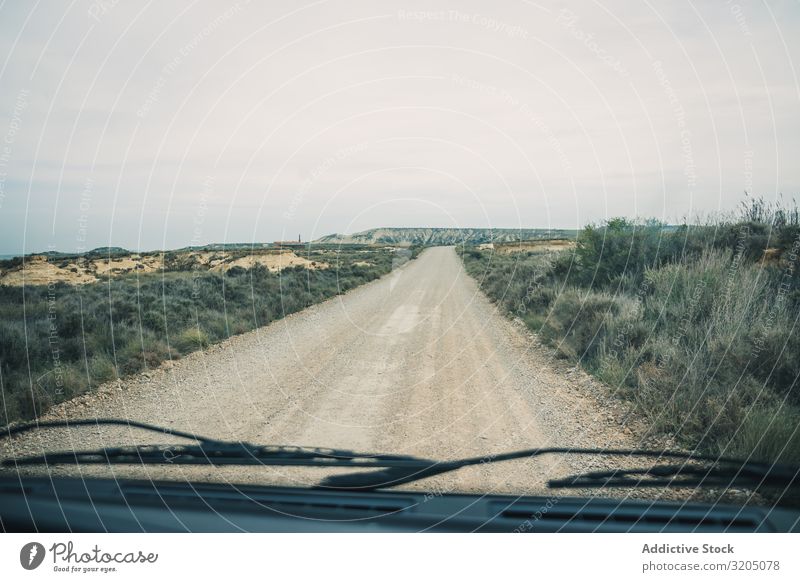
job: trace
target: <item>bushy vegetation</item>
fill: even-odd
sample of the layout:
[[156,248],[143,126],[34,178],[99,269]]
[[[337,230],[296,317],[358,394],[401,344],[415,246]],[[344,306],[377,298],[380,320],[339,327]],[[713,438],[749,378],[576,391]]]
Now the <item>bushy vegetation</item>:
[[653,221],[644,222],[616,219],[583,229],[573,252],[498,254],[489,250],[463,249],[464,264],[483,290],[510,314],[520,318],[561,356],[578,363],[632,402],[648,418],[654,431],[675,436],[685,446],[704,451],[772,461],[800,463],[800,334],[797,327],[800,308],[800,223],[797,210],[771,206],[759,200],[744,205],[740,215],[700,225],[669,227]]
[[2,424],[39,415],[53,404],[68,399],[115,378],[147,369],[237,334],[243,333],[380,277],[418,253],[419,249],[395,252],[388,249],[365,249],[330,247],[303,253],[310,260],[327,263],[331,268],[310,270],[298,266],[273,273],[261,266],[250,269],[235,267],[223,274],[197,268],[187,271],[174,270],[180,258],[176,256],[164,271],[145,275],[127,275],[84,286],[61,284],[19,287],[0,286],[0,380],[2,387]]

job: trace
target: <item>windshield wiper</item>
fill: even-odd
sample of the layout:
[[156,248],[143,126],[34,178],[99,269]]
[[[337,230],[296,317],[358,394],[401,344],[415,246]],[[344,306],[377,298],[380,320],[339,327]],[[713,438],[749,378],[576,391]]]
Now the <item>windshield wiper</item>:
[[733,486],[751,488],[767,487],[772,488],[792,488],[800,485],[800,467],[752,462],[736,462],[710,463],[706,465],[690,464],[658,464],[651,467],[630,469],[616,469],[590,472],[550,481],[549,486],[555,488],[641,487],[714,487],[725,488]]
[[372,455],[337,449],[284,446],[257,445],[239,441],[224,441],[144,423],[114,419],[93,419],[91,420],[53,421],[23,424],[3,429],[1,436],[11,436],[37,429],[111,425],[131,427],[197,441],[194,445],[159,444],[123,446],[81,451],[46,452],[42,454],[2,460],[2,466],[72,464],[225,465],[327,466],[360,467],[427,467],[434,461],[403,455]]
[[39,455],[3,460],[2,466],[73,464],[221,465],[332,466],[355,467],[397,467],[412,468],[425,467],[434,462],[409,456],[395,455],[369,455],[346,450],[284,446],[263,446],[240,442],[219,443],[215,442],[196,445],[142,445],[104,448],[95,450],[79,451],[49,452]]
[[556,488],[639,487],[686,487],[729,486],[794,488],[800,484],[800,467],[772,464],[684,452],[629,449],[606,449],[557,447],[529,449],[494,455],[447,461],[439,461],[404,455],[365,454],[347,450],[288,446],[267,446],[241,442],[217,440],[147,424],[113,419],[32,423],[4,429],[5,436],[42,428],[106,425],[128,426],[194,440],[198,444],[186,445],[144,445],[106,448],[85,451],[47,452],[43,454],[3,460],[2,466],[67,464],[255,465],[329,467],[358,467],[364,469],[383,469],[329,476],[320,483],[319,487],[354,490],[369,490],[394,487],[466,467],[556,454],[682,460],[681,464],[657,464],[648,468],[618,469],[596,471],[549,481],[548,486]]

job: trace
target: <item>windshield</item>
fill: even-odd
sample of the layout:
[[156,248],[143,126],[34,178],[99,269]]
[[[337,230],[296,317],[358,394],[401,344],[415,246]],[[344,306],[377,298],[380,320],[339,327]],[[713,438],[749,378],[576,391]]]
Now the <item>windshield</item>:
[[[487,460],[395,485],[436,495],[461,492],[712,500],[761,505],[784,502],[788,493],[750,485],[601,486],[579,479],[579,489],[551,486],[586,473],[651,467],[674,459],[601,454],[600,449],[672,451],[790,466],[800,465],[800,333],[800,213],[795,203],[769,193],[800,184],[794,147],[771,133],[794,108],[782,85],[762,87],[780,118],[756,117],[746,132],[729,92],[711,91],[713,115],[678,54],[652,65],[616,45],[627,64],[613,67],[593,53],[576,55],[581,72],[567,72],[567,62],[514,49],[517,36],[493,37],[494,48],[481,55],[469,34],[460,50],[432,46],[427,27],[449,24],[404,12],[359,35],[336,30],[299,48],[291,43],[336,20],[330,14],[297,16],[280,42],[249,28],[279,17],[266,7],[218,13],[212,7],[182,23],[176,46],[141,33],[117,55],[113,43],[127,19],[115,11],[101,14],[107,28],[96,42],[121,63],[107,66],[74,45],[83,33],[65,29],[50,52],[30,30],[20,33],[35,50],[3,70],[1,130],[9,147],[1,160],[0,365],[3,427],[29,421],[116,419],[157,425],[161,434],[122,424],[49,427],[0,439],[2,459],[134,445],[163,445],[164,462],[3,464],[2,474],[90,476],[307,486],[354,472],[352,467],[172,463],[187,442],[170,430],[259,446],[335,448],[367,455],[402,455],[444,464],[466,458]],[[556,14],[564,51],[583,49],[574,36],[592,20]],[[567,449],[562,453],[491,462],[500,454],[542,448]],[[385,33],[395,47],[412,43],[402,57],[370,52]],[[788,62],[776,43],[762,59],[786,73]],[[709,86],[732,82],[721,62],[706,72]],[[41,57],[30,83],[16,82]],[[57,51],[78,64],[67,72]],[[569,454],[569,449],[598,449],[597,454]],[[685,114],[698,125],[689,133]]]
[[[560,495],[576,491],[548,492],[548,482],[593,470],[630,467],[631,461],[612,456],[554,456],[488,464],[498,454],[537,447],[639,449],[666,450],[698,438],[696,419],[716,413],[707,409],[715,393],[705,395],[676,378],[680,363],[658,367],[650,361],[638,364],[633,381],[602,382],[603,369],[583,367],[612,357],[606,352],[587,354],[596,342],[610,343],[631,322],[647,326],[647,304],[635,305],[633,298],[586,288],[583,292],[604,299],[600,313],[559,312],[560,304],[579,297],[577,287],[554,294],[561,277],[571,277],[577,248],[585,253],[589,230],[570,243],[529,243],[545,250],[509,252],[451,246],[415,247],[401,254],[395,249],[307,247],[306,260],[326,267],[271,271],[255,267],[241,272],[170,272],[134,277],[116,276],[80,287],[59,284],[55,324],[71,319],[82,324],[75,337],[55,336],[66,355],[86,344],[96,346],[116,323],[111,355],[100,351],[72,362],[60,354],[57,366],[36,379],[63,398],[31,401],[43,420],[126,419],[160,425],[165,431],[154,434],[125,424],[47,428],[2,441],[6,457],[137,444],[165,444],[165,464],[6,466],[6,470],[64,475],[132,477],[311,486],[346,469],[269,466],[207,467],[173,463],[186,439],[169,433],[176,430],[222,440],[411,455],[443,462],[482,456],[487,462],[404,486],[428,492],[480,492]],[[49,286],[4,287],[5,297],[19,296],[14,304],[49,321]],[[646,497],[708,499],[711,493],[693,488],[601,488],[592,494]],[[748,460],[790,460],[791,450],[773,458],[760,456],[745,433],[707,435],[709,444],[728,437],[730,452]],[[655,379],[675,384],[643,409],[622,390],[651,389],[642,378],[648,369]],[[375,280],[332,299],[358,267],[370,260]],[[282,314],[277,306],[315,289],[320,300],[312,306],[297,305],[295,314]],[[247,325],[254,304],[268,310],[270,300],[276,303],[273,321]],[[763,503],[758,491],[725,491],[724,498]],[[658,429],[656,422],[682,427],[682,442]],[[225,321],[253,329],[226,337]],[[669,241],[684,234],[664,232],[654,239]],[[538,279],[534,287],[518,285],[533,273]],[[542,305],[541,296],[551,292],[553,305]],[[643,236],[632,228],[614,236]],[[651,343],[662,338],[656,332],[641,339]],[[171,342],[168,329],[183,329]],[[112,377],[102,377],[104,359]],[[570,332],[558,316],[570,318]],[[148,324],[164,328],[162,338]],[[685,268],[674,262],[662,270]],[[629,357],[635,348],[629,345],[622,355]],[[81,389],[88,378],[97,384]],[[194,250],[175,253],[196,257]],[[617,307],[629,302],[628,313]]]

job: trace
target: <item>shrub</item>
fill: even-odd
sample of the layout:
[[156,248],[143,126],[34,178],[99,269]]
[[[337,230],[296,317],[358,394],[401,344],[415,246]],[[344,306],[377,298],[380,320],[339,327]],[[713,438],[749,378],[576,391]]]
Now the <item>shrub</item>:
[[209,339],[207,334],[199,329],[195,328],[189,328],[184,330],[176,336],[171,344],[179,353],[184,354],[209,346]]
[[760,409],[751,409],[747,415],[743,418],[740,425],[728,443],[720,448],[720,453],[767,462],[774,462],[800,464],[800,432],[797,422],[799,411],[783,406],[771,406]]
[[617,218],[608,221],[604,227],[587,226],[579,235],[576,248],[577,269],[574,271],[576,282],[583,285],[606,286],[627,275],[637,284],[646,269],[656,267],[675,258],[680,253],[681,248],[674,234],[666,231],[663,224],[653,221],[638,224],[623,218]]
[[556,345],[560,353],[574,360],[583,361],[592,361],[597,353],[608,331],[608,326],[611,320],[621,309],[614,296],[604,292],[583,291],[570,288],[561,293],[552,303],[547,320],[542,329],[543,336]]
[[105,354],[97,354],[88,361],[88,374],[91,381],[94,385],[98,385],[116,378],[117,376],[117,370],[111,358]]

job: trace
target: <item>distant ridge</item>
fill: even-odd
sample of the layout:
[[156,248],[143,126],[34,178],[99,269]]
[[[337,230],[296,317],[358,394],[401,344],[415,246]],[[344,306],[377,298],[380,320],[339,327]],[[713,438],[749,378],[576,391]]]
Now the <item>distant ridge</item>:
[[501,228],[497,229],[483,228],[375,228],[348,235],[334,234],[325,236],[313,241],[320,244],[381,244],[442,246],[468,243],[473,244],[511,242],[523,240],[575,238],[577,230],[555,229],[517,229]]
[[[516,229],[510,228],[448,228],[387,227],[371,229],[351,234],[330,234],[314,240],[311,244],[366,244],[407,246],[414,245],[443,246],[462,244],[503,243],[531,240],[562,239],[571,239],[577,236],[578,230],[533,228]],[[276,248],[276,242],[230,242],[195,245],[172,249],[136,251],[114,246],[100,247],[81,252],[65,252],[53,250],[14,254],[0,255],[0,262],[20,263],[24,257],[43,256],[49,259],[62,259],[78,257],[94,258],[115,257],[134,255],[149,255],[198,251],[250,251]]]
[[[43,256],[51,258],[57,258],[77,256],[83,256],[91,258],[113,256],[123,256],[133,254],[132,251],[121,247],[108,246],[104,247],[98,247],[88,251],[80,252],[66,252],[51,250],[40,252],[29,253],[23,256]],[[22,255],[17,255],[21,257]]]

